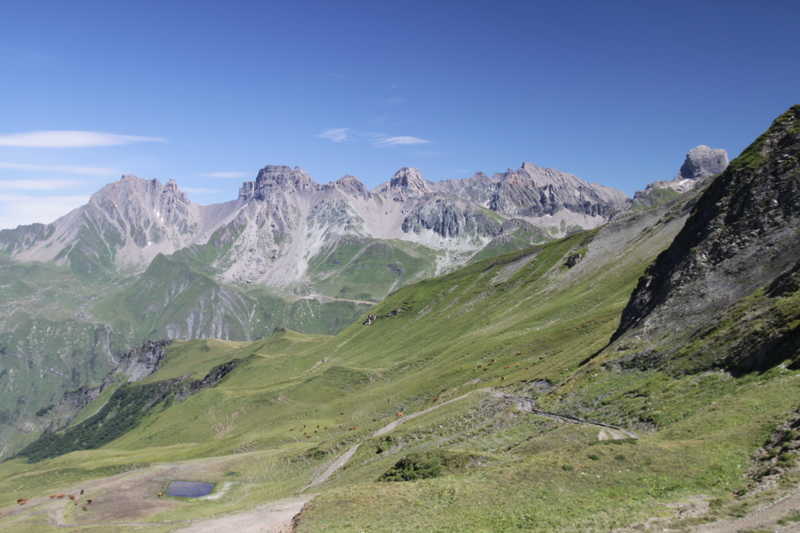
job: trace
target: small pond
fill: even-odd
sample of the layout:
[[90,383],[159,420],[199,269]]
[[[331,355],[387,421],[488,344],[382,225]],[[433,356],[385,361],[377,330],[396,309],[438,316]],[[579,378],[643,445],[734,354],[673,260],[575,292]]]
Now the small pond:
[[191,498],[204,496],[209,494],[212,492],[214,485],[210,483],[202,482],[180,481],[172,481],[167,488],[167,495],[175,497],[187,497]]

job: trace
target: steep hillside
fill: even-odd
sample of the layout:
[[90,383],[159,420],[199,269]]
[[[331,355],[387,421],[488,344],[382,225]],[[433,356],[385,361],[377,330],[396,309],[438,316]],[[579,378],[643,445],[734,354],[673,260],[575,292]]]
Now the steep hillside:
[[[677,347],[712,323],[718,323],[723,313],[729,313],[738,302],[773,283],[786,288],[792,286],[777,279],[783,273],[782,279],[789,280],[800,259],[800,235],[797,230],[800,220],[800,107],[794,107],[784,114],[713,182],[698,201],[687,223],[670,246],[649,269],[640,281],[625,310],[614,338],[647,339],[660,338],[663,345]],[[765,361],[752,361],[746,365],[762,368],[770,365]],[[774,288],[767,293],[775,296],[792,290]],[[754,301],[744,305],[752,313],[757,306]]]
[[[13,453],[53,423],[51,417],[38,415],[58,404],[66,393],[97,387],[119,364],[122,355],[147,339],[163,339],[216,337],[226,339],[250,340],[269,335],[275,328],[290,327],[311,333],[333,333],[345,327],[370,306],[369,302],[314,298],[286,299],[262,289],[226,285],[195,269],[185,260],[175,257],[158,256],[144,274],[130,278],[110,277],[93,281],[77,275],[65,267],[40,263],[24,264],[0,258],[0,399],[5,407],[0,408],[0,458]],[[68,401],[59,415],[68,419],[81,407]]]

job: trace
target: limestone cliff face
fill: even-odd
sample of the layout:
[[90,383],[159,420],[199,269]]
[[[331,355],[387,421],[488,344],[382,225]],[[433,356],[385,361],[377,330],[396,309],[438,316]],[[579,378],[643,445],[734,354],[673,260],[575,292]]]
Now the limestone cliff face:
[[197,242],[207,240],[214,229],[227,219],[235,207],[235,202],[205,207],[192,203],[172,180],[164,184],[154,180],[146,180],[125,174],[120,180],[104,187],[90,198],[89,203],[74,210],[50,225],[34,224],[0,232],[0,248],[21,261],[49,261],[70,265],[75,272],[91,276],[122,270],[142,269],[159,253],[171,253]]
[[403,232],[419,232],[426,229],[446,238],[455,237],[466,235],[483,237],[487,236],[494,237],[501,232],[502,223],[488,216],[485,211],[451,201],[439,199],[433,202],[418,205],[403,221],[401,228]]
[[88,203],[49,225],[36,224],[0,232],[0,250],[22,261],[50,261],[70,265],[74,271],[89,277],[121,271],[142,271],[160,254],[168,255],[195,246],[213,246],[213,269],[221,280],[281,287],[305,282],[310,261],[322,250],[345,237],[408,241],[426,246],[436,253],[457,253],[463,262],[497,236],[503,223],[517,218],[542,228],[544,235],[561,236],[569,228],[598,226],[625,205],[624,193],[588,182],[566,173],[525,162],[520,168],[492,176],[479,173],[468,179],[435,183],[427,181],[417,168],[401,167],[388,182],[370,191],[356,178],[349,175],[326,185],[317,184],[302,168],[271,164],[261,169],[254,180],[243,183],[236,200],[204,207],[191,202],[173,180],[165,184],[128,175],[96,192]]
[[574,176],[527,163],[519,169],[490,177],[480,173],[466,180],[428,182],[417,168],[400,168],[389,181],[370,191],[356,177],[348,176],[321,186],[299,167],[267,166],[260,171],[254,181],[244,183],[239,192],[240,207],[226,227],[227,241],[221,244],[228,250],[216,263],[223,280],[283,287],[305,282],[310,264],[318,254],[349,238],[409,241],[429,248],[436,252],[461,254],[452,266],[467,259],[501,233],[504,222],[520,219],[544,228],[543,234],[562,235],[568,227],[596,227],[625,205],[625,195],[619,191],[588,183]]
[[800,134],[800,106],[794,106],[774,122],[771,127],[737,158],[715,179],[698,200],[685,226],[668,249],[661,254],[640,280],[623,314],[615,339],[627,333],[655,334],[660,331],[684,328],[696,329],[741,298],[770,283],[800,260]]
[[609,188],[590,184],[575,176],[552,169],[545,168],[526,162],[518,170],[510,170],[499,179],[495,190],[492,194],[489,205],[492,210],[507,214],[532,217],[551,216],[563,210],[570,211],[577,214],[607,218],[624,206],[626,198],[622,192]]

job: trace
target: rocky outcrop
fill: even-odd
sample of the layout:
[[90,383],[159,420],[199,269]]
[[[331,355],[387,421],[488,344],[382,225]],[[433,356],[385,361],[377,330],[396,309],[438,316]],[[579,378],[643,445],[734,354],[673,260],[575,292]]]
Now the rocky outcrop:
[[394,174],[389,183],[388,190],[392,196],[392,199],[396,201],[404,201],[410,196],[416,196],[423,195],[431,191],[427,182],[423,178],[418,169],[409,167],[403,167]]
[[154,373],[161,365],[166,355],[166,347],[170,344],[171,340],[160,340],[158,341],[147,341],[142,345],[129,351],[124,353],[120,358],[119,365],[116,370],[116,373],[125,376],[129,382],[133,382],[138,381]]
[[563,210],[570,211],[577,214],[607,218],[625,206],[626,196],[621,191],[589,183],[575,176],[557,170],[541,167],[526,161],[519,169],[508,171],[497,180],[497,184],[489,200],[488,206],[494,211],[513,216],[534,217],[551,216]]
[[636,192],[630,203],[630,207],[636,209],[657,207],[671,202],[681,194],[693,189],[702,183],[708,178],[724,172],[728,165],[728,153],[723,149],[714,149],[704,145],[700,145],[689,151],[677,175],[673,180],[659,181],[648,184],[644,190]]
[[800,453],[800,410],[795,410],[788,419],[776,428],[768,438],[762,447],[757,450],[754,455],[754,460],[749,473],[749,477],[756,482],[763,482],[769,478],[776,479],[786,471],[796,468],[796,461]]
[[272,197],[274,191],[281,191],[306,192],[320,188],[304,170],[298,167],[292,167],[280,165],[267,165],[259,171],[255,181],[246,181],[240,188],[239,197],[240,201],[264,201]]
[[774,122],[772,126],[737,158],[704,192],[695,205],[687,222],[668,249],[661,254],[640,280],[629,301],[613,340],[631,331],[653,334],[657,331],[688,329],[695,330],[743,297],[770,283],[800,260],[800,119],[800,106],[794,106]]
[[488,216],[485,212],[470,206],[462,205],[452,201],[438,199],[432,202],[419,205],[404,219],[401,228],[403,232],[414,232],[418,233],[423,229],[428,229],[445,238],[456,237],[464,235],[495,236],[501,232],[502,224],[496,220]]
[[689,151],[677,175],[676,180],[699,180],[719,174],[725,170],[729,163],[727,152],[723,149],[714,149],[705,145],[699,145]]

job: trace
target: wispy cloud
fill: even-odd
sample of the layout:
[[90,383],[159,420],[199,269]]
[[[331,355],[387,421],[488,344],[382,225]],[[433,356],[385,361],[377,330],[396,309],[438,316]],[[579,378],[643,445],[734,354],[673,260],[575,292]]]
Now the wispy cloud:
[[13,228],[19,225],[30,224],[36,222],[49,223],[64,215],[70,211],[88,202],[89,195],[37,195],[15,194],[0,194],[0,229]]
[[394,136],[392,137],[384,137],[374,142],[378,146],[391,146],[412,145],[427,144],[431,142],[431,141],[417,137],[411,136]]
[[317,137],[328,140],[335,143],[340,143],[344,142],[350,138],[350,128],[332,128],[324,131],[318,134]]
[[36,191],[53,191],[73,188],[81,186],[81,182],[74,180],[48,179],[11,180],[6,180],[0,179],[0,190]]
[[403,146],[429,144],[430,140],[412,136],[391,136],[381,133],[366,131],[355,130],[350,128],[335,128],[326,130],[317,135],[318,138],[322,138],[335,143],[342,143],[346,141],[367,142],[376,147],[397,146]]
[[54,130],[50,131],[38,131],[0,135],[0,146],[50,148],[71,148],[113,146],[145,142],[152,142],[165,143],[166,139],[159,137],[153,137],[117,134],[104,132],[61,130]]
[[248,173],[237,171],[218,171],[214,172],[210,172],[202,175],[202,176],[207,177],[227,179],[242,179],[247,177]]
[[0,162],[0,169],[9,169],[22,171],[49,172],[81,175],[102,176],[111,176],[121,174],[119,170],[111,168],[74,166],[70,165],[46,165],[8,162]]

